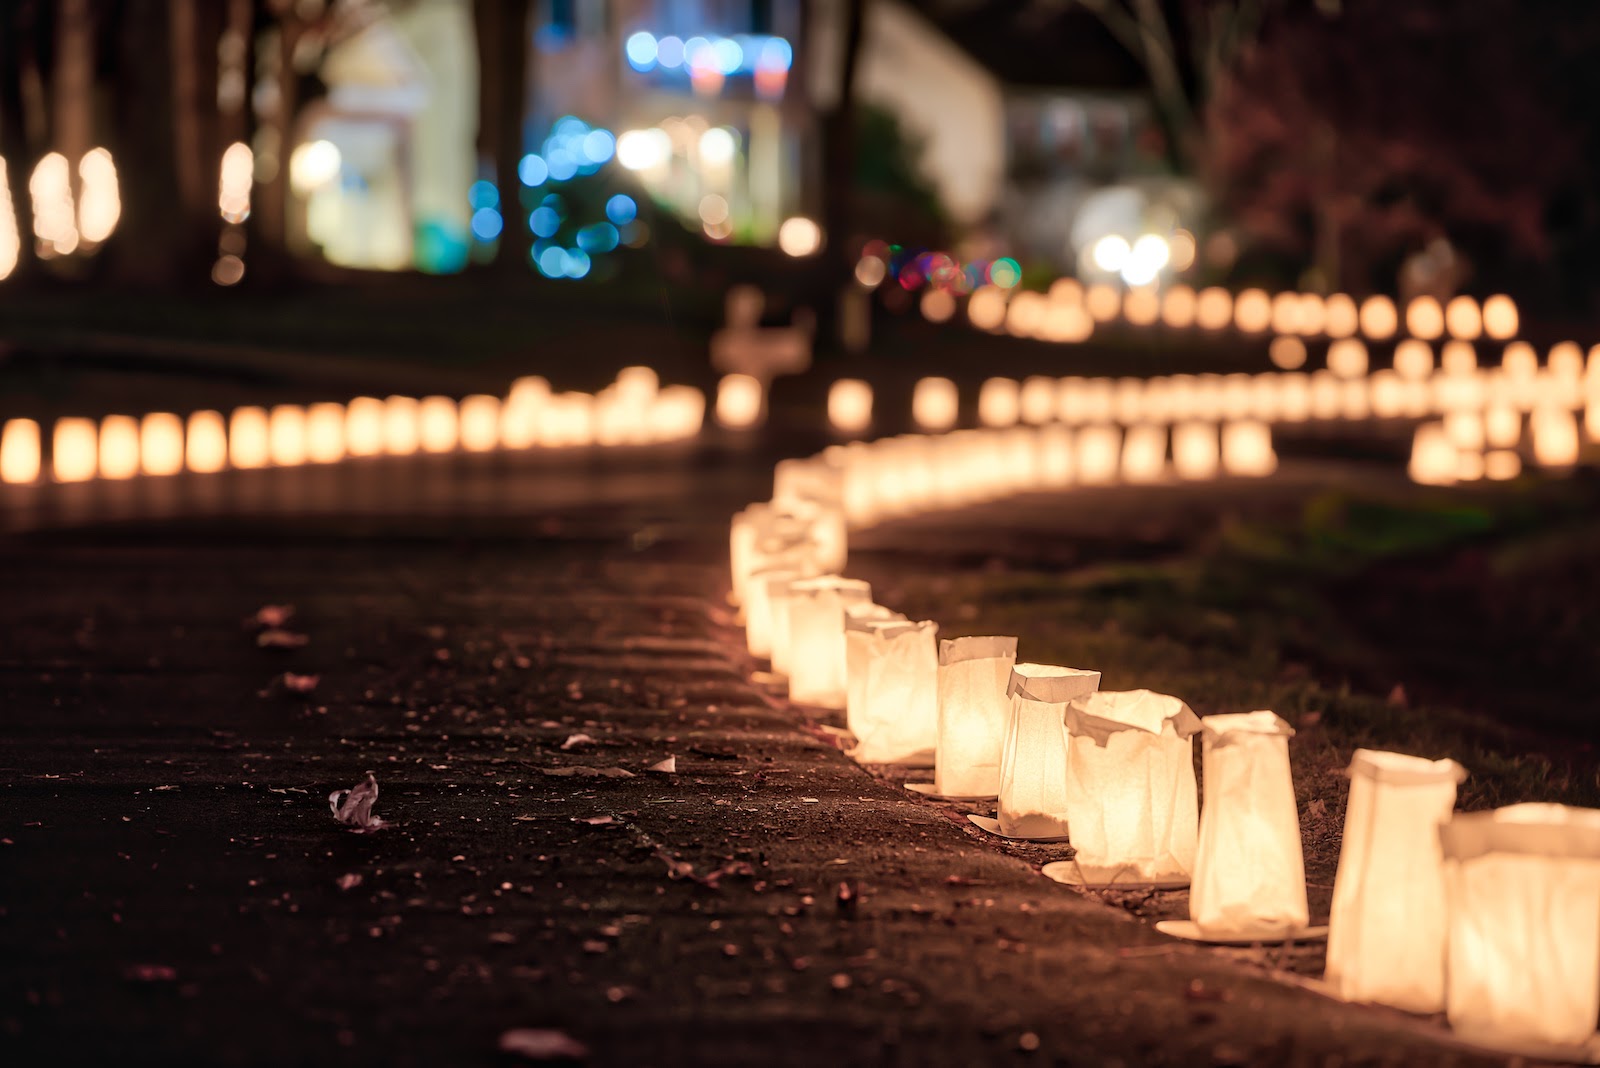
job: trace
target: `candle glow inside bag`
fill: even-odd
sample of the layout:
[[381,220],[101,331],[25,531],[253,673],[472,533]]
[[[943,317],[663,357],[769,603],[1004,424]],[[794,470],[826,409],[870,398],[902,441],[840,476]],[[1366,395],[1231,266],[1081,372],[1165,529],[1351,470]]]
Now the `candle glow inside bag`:
[[1101,676],[1099,672],[1049,665],[1025,663],[1014,666],[1008,685],[1010,708],[1008,730],[1002,756],[997,816],[1002,835],[1023,838],[1059,837],[1068,833],[1068,803],[1066,778],[1069,743],[1063,720],[1068,703],[1097,691]]
[[771,641],[770,661],[772,673],[787,677],[791,670],[791,622],[790,605],[794,597],[793,584],[800,579],[810,577],[815,571],[808,571],[803,573],[779,574],[767,579],[767,595],[770,625],[769,633]]
[[750,576],[754,571],[796,554],[798,544],[806,540],[809,524],[799,517],[791,515],[768,502],[759,502],[749,506],[734,516],[730,526],[730,559],[733,604],[746,605],[751,595],[748,586]]
[[844,621],[846,680],[846,727],[852,733],[865,714],[865,696],[867,680],[866,664],[871,647],[871,633],[875,624],[891,621],[906,621],[906,616],[879,604],[869,602],[861,604],[845,604],[844,609]]
[[1417,1013],[1442,1012],[1445,1003],[1446,895],[1439,829],[1451,817],[1465,769],[1452,760],[1428,760],[1403,754],[1357,749],[1349,768],[1351,783],[1329,923],[1326,981],[1345,1000],[1383,1003]]
[[850,756],[862,763],[919,763],[931,758],[938,740],[938,662],[936,644],[937,625],[931,621],[868,621],[864,632],[863,685],[860,709],[851,708],[851,729],[858,741]]
[[1016,637],[960,637],[939,642],[938,694],[938,730],[934,782],[935,793],[949,797],[986,797],[998,795],[1001,759],[1009,716],[1007,689],[1016,656]]
[[790,657],[789,686],[790,699],[797,702],[832,709],[844,709],[846,701],[845,605],[871,603],[871,585],[865,581],[831,575],[799,580],[791,584],[788,604]]
[[[773,639],[774,617],[770,595],[773,582],[777,580],[791,581],[813,573],[803,552],[798,551],[786,558],[781,557],[753,572],[746,585],[747,602],[745,606],[747,645],[750,655],[761,658],[771,658],[773,654]],[[794,543],[799,551],[802,543]]]
[[1204,797],[1190,899],[1190,916],[1204,937],[1286,937],[1308,926],[1309,918],[1299,820],[1290,771],[1288,740],[1294,730],[1270,710],[1247,713],[1209,716],[1201,720]]
[[1067,788],[1068,814],[1079,864],[1125,872],[1130,881],[1159,880],[1188,876],[1193,870],[1198,832],[1198,798],[1192,758],[1192,737],[1200,728],[1200,721],[1182,700],[1146,690],[1097,692],[1067,704],[1064,718],[1069,737]]
[[1446,876],[1449,924],[1446,1010],[1451,1027],[1464,1037],[1489,1045],[1539,1044],[1575,1046],[1593,1042],[1600,1009],[1600,810],[1545,804],[1518,804],[1495,810],[1457,815],[1440,829]]

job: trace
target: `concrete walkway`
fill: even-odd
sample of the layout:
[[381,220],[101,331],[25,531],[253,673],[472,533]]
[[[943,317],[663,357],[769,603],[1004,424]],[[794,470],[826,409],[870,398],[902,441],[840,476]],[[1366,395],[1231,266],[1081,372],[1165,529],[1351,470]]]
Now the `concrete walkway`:
[[[767,489],[759,471],[719,467],[631,480],[629,493],[544,504],[530,481],[465,520],[442,511],[378,509],[364,519],[248,515],[12,536],[0,557],[0,1063],[463,1065],[501,1063],[496,1043],[508,1028],[558,1028],[605,1064],[1408,1064],[1470,1063],[1398,1015],[1343,1006],[1276,982],[1221,953],[1171,943],[1125,913],[1039,877],[1035,865],[852,764],[799,714],[754,686],[740,636],[724,608],[726,516]],[[334,821],[327,797],[374,773],[384,829],[362,835]],[[281,630],[307,638],[300,648],[261,647],[253,616],[265,605],[295,606]],[[284,689],[284,672],[320,677],[304,696]],[[672,756],[674,774],[646,770]]]

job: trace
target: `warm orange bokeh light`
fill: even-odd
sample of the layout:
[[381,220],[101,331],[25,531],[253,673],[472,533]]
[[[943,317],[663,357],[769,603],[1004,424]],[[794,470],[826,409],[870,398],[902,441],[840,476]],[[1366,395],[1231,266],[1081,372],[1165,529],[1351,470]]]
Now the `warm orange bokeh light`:
[[185,464],[191,472],[204,474],[215,473],[224,469],[228,462],[228,438],[226,424],[221,413],[213,410],[203,410],[192,413],[188,418],[185,445]]
[[459,423],[457,402],[450,397],[435,395],[422,398],[418,408],[418,442],[423,451],[435,454],[449,453],[455,450],[459,443]]
[[731,374],[723,377],[719,383],[715,405],[715,418],[720,425],[729,429],[746,429],[756,426],[760,421],[764,405],[764,392],[761,382],[752,376],[741,374]]
[[1375,295],[1364,300],[1360,307],[1358,317],[1361,332],[1368,338],[1374,340],[1383,340],[1392,337],[1398,328],[1398,315],[1393,301],[1383,295]]
[[137,419],[121,415],[110,415],[102,419],[99,436],[99,474],[102,478],[119,480],[133,477],[139,470],[139,425]]
[[1258,333],[1267,330],[1272,320],[1272,299],[1261,289],[1246,289],[1238,294],[1234,302],[1233,315],[1235,325],[1240,331],[1248,333]]
[[848,434],[859,434],[868,429],[872,423],[873,393],[871,386],[863,380],[846,378],[835,381],[829,391],[827,403],[829,421],[836,431]]
[[52,448],[52,467],[55,481],[64,483],[90,480],[96,476],[98,457],[98,433],[93,419],[69,417],[57,420],[54,428]]
[[41,436],[39,424],[32,419],[10,419],[0,431],[0,481],[13,484],[32,483],[38,479],[41,469]]
[[1307,356],[1305,345],[1297,336],[1279,336],[1274,338],[1269,347],[1269,357],[1274,366],[1286,370],[1297,369],[1305,364]]
[[1515,303],[1510,297],[1503,294],[1496,294],[1484,300],[1481,316],[1483,332],[1489,337],[1496,340],[1507,340],[1515,336],[1519,328],[1519,314]]
[[139,432],[139,451],[141,470],[145,475],[162,476],[177,474],[183,470],[185,453],[183,421],[175,413],[149,413],[141,420]]
[[932,432],[939,432],[951,429],[957,422],[959,410],[959,395],[955,383],[948,378],[938,377],[928,377],[918,380],[913,389],[912,406],[913,420],[920,429]]
[[309,461],[315,463],[334,463],[343,459],[347,449],[345,436],[346,414],[344,405],[334,402],[324,402],[311,405],[306,412],[306,456]]

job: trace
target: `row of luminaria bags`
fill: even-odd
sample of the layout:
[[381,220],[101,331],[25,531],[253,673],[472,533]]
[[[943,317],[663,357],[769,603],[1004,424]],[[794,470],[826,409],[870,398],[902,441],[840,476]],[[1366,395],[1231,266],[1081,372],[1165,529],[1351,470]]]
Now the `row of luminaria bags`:
[[[1157,924],[1167,934],[1202,942],[1243,943],[1328,939],[1326,989],[1335,996],[1428,1014],[1442,1011],[1465,1040],[1499,1048],[1594,1052],[1600,1005],[1600,811],[1549,804],[1518,804],[1492,811],[1454,813],[1460,764],[1388,752],[1355,751],[1343,840],[1328,926],[1311,926],[1289,752],[1290,725],[1270,710],[1198,717],[1181,699],[1149,691],[1103,692],[1099,671],[1017,661],[1017,637],[939,638],[935,621],[913,620],[873,601],[868,583],[843,576],[849,529],[878,513],[863,507],[889,456],[899,468],[911,452],[904,438],[834,447],[814,457],[779,463],[772,501],[751,505],[732,520],[732,598],[742,607],[750,654],[770,661],[794,702],[844,712],[853,757],[864,764],[932,765],[932,782],[910,788],[947,800],[995,800],[996,817],[972,815],[972,823],[1004,838],[1071,843],[1076,855],[1042,869],[1057,881],[1092,888],[1190,889],[1190,920]],[[938,471],[922,472],[919,492],[897,502],[899,513],[1003,495],[1019,488],[968,464],[960,485],[941,485]],[[1204,804],[1200,805],[1193,759],[1194,737],[1201,738]]]

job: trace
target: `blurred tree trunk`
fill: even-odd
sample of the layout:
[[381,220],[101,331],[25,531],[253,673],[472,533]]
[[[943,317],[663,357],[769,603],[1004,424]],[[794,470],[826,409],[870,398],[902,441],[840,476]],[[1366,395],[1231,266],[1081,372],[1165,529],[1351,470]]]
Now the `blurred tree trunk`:
[[30,210],[27,194],[27,180],[34,163],[34,154],[30,149],[26,128],[22,83],[23,25],[19,5],[0,2],[0,157],[5,163],[5,177],[14,211],[20,246],[18,263],[13,277],[29,273],[33,265],[33,240],[31,235]]
[[173,217],[179,231],[185,265],[202,273],[213,254],[218,229],[217,196],[221,150],[218,144],[217,71],[224,10],[218,3],[195,4],[187,0],[169,0],[172,68],[173,127],[177,200]]
[[247,222],[248,242],[248,275],[257,286],[278,284],[291,274],[292,264],[288,249],[289,163],[294,145],[294,121],[298,108],[298,83],[292,60],[304,26],[285,3],[268,0],[255,0],[256,13],[255,25],[271,30],[251,40],[250,78],[252,95],[259,83],[270,78],[274,91],[268,95],[268,105],[252,111],[263,133],[261,150],[275,154],[275,165],[257,168],[267,176],[252,189],[252,210]]
[[64,156],[68,162],[72,195],[76,204],[81,192],[78,164],[94,145],[93,128],[94,39],[92,16],[88,0],[57,0],[55,34],[56,50],[52,90],[53,148]]
[[822,145],[822,228],[826,243],[817,263],[811,303],[817,315],[819,337],[841,340],[841,303],[852,284],[857,253],[854,206],[856,197],[858,122],[855,83],[864,33],[866,0],[839,0],[839,70],[833,105],[821,115],[820,126]]
[[519,166],[524,150],[524,127],[530,70],[532,0],[479,0],[475,7],[480,73],[480,103],[479,150],[494,160],[496,185],[500,196],[503,225],[495,260],[497,270],[520,272],[527,268],[533,243],[526,212],[521,209]]
[[114,244],[113,275],[120,283],[144,287],[169,286],[183,281],[185,229],[174,220],[173,195],[179,184],[176,162],[172,101],[174,85],[168,0],[124,0],[118,34],[116,115],[119,152],[126,163],[119,171],[123,209]]

